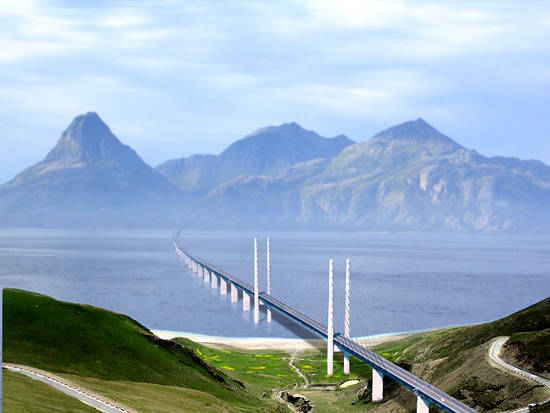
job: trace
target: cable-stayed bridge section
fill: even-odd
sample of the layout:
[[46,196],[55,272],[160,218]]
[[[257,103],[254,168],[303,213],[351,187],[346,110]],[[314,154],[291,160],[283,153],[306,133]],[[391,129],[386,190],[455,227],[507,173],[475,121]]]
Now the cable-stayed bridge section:
[[[330,376],[332,372],[332,354],[335,346],[345,353],[345,372],[349,374],[349,358],[350,354],[372,367],[372,401],[379,401],[383,400],[383,378],[387,377],[397,382],[417,395],[417,413],[428,413],[430,404],[434,405],[447,412],[466,413],[475,413],[476,411],[411,373],[380,356],[349,338],[349,320],[348,316],[349,308],[349,259],[346,263],[346,335],[332,332],[332,259],[329,265],[329,326],[327,327],[293,308],[269,294],[270,280],[270,265],[267,266],[268,284],[268,292],[260,292],[258,288],[257,247],[256,239],[254,243],[254,286],[249,284],[230,274],[210,264],[178,245],[177,239],[173,241],[173,245],[181,261],[206,282],[211,283],[212,288],[218,288],[218,282],[220,287],[220,294],[225,295],[230,288],[231,294],[231,302],[237,302],[239,290],[242,295],[243,311],[250,311],[251,299],[254,303],[254,321],[259,323],[259,303],[265,305],[269,315],[272,310],[277,311],[318,335],[327,340],[327,371]],[[268,264],[270,259],[268,247]],[[272,318],[268,316],[268,323]]]

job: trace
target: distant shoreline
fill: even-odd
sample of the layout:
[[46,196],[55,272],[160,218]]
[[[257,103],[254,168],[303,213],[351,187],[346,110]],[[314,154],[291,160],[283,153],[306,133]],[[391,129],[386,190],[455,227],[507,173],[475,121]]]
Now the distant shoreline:
[[[198,343],[208,345],[214,347],[230,347],[242,349],[257,350],[303,350],[322,349],[326,347],[326,341],[322,339],[283,338],[271,337],[232,337],[216,336],[187,332],[164,330],[150,330],[161,339],[170,340],[177,337],[186,338]],[[418,331],[387,333],[364,337],[352,338],[366,347],[373,347],[385,343],[409,337],[414,335],[439,331],[453,327],[438,328]]]

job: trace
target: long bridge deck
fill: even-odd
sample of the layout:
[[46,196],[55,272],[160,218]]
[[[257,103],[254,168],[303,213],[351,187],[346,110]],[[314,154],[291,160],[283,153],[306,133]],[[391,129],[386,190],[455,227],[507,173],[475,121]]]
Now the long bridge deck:
[[[418,396],[447,412],[466,413],[475,413],[476,411],[411,373],[351,340],[340,335],[335,335],[333,340],[335,345],[342,351],[346,351],[388,377],[399,383],[413,392]],[[259,298],[267,307],[274,309],[324,338],[328,338],[327,327],[298,311],[272,296],[261,291]],[[254,296],[254,287],[197,257],[181,247],[174,240],[174,246],[179,255],[183,254],[192,260],[238,288],[250,296]]]

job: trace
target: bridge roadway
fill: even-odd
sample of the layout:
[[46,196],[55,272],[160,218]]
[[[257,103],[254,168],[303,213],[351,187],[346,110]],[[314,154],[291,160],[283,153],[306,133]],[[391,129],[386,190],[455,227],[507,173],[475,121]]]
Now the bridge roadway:
[[[423,399],[447,412],[466,413],[475,413],[476,411],[411,373],[362,346],[349,339],[344,337],[337,333],[334,337],[334,344],[342,351],[347,351],[352,355],[366,363],[373,368],[407,388]],[[264,292],[259,292],[259,298],[263,304],[285,315],[326,339],[328,338],[327,328],[323,325]],[[182,253],[228,282],[232,283],[250,296],[254,297],[254,287],[193,255],[188,251],[179,247],[175,240],[174,245],[178,254]]]

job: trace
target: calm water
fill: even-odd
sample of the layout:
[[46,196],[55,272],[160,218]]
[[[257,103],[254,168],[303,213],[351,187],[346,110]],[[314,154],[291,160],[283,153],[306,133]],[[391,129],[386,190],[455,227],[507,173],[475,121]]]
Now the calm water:
[[[366,335],[487,321],[506,315],[550,295],[550,236],[491,236],[412,234],[350,234],[291,232],[270,233],[272,244],[272,294],[326,324],[327,279],[328,259],[335,259],[335,322],[338,330],[343,330],[344,262],[348,256],[352,261],[352,335]],[[292,336],[296,333],[280,323],[253,325],[251,314],[240,312],[240,305],[230,304],[227,297],[221,297],[179,263],[171,244],[173,233],[165,231],[0,230],[0,286],[27,289],[70,301],[93,304],[130,315],[150,328],[233,336]],[[252,283],[252,236],[259,236],[261,290],[265,289],[265,234],[244,232],[183,232],[180,237],[181,244],[213,264]]]

